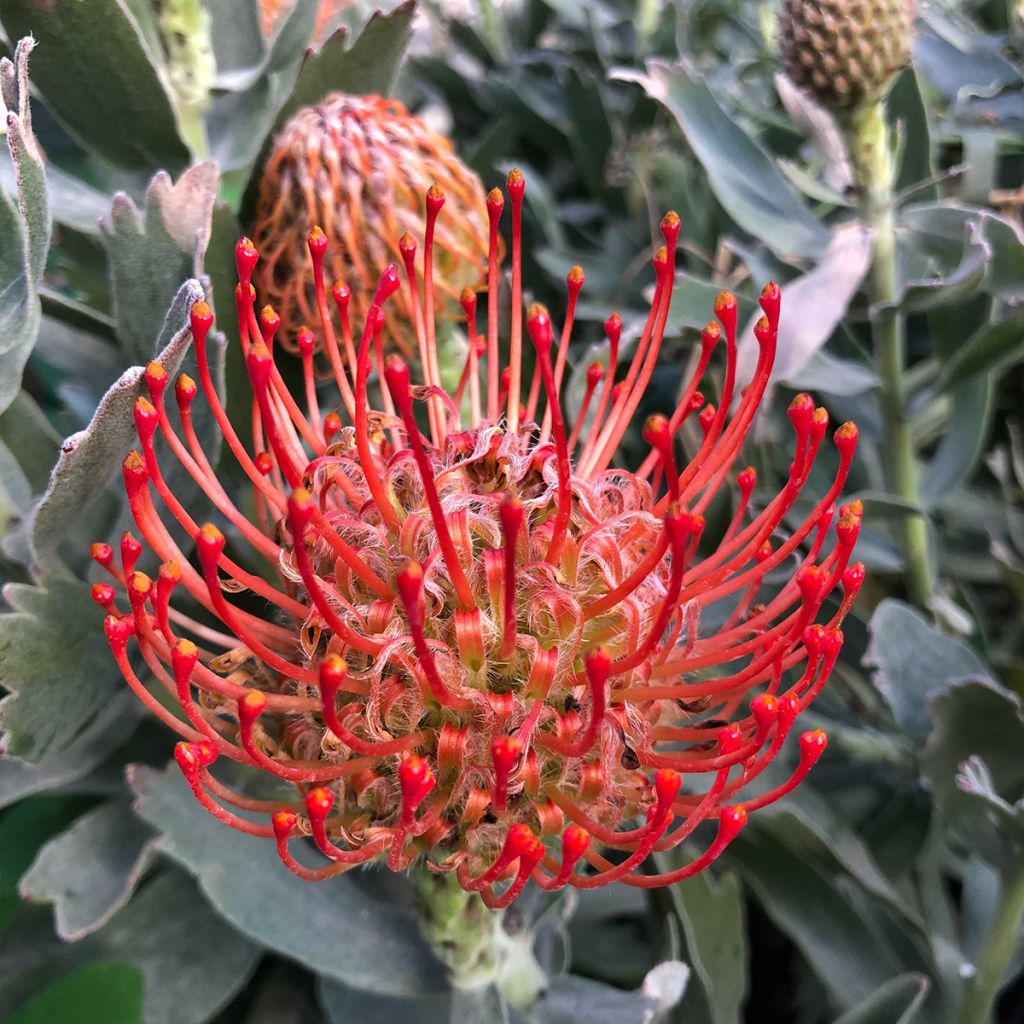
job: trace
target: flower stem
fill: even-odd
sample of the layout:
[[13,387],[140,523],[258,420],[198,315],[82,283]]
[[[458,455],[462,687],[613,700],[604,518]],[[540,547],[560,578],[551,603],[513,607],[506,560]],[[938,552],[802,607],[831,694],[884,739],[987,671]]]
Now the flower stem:
[[1008,966],[1021,938],[1021,928],[1024,921],[1024,867],[1019,867],[1004,874],[999,903],[987,937],[978,957],[976,972],[970,983],[959,1017],[960,1024],[988,1024]]
[[510,919],[505,912],[488,910],[478,894],[466,892],[458,885],[455,875],[435,875],[423,866],[413,870],[421,932],[439,958],[449,970],[452,987],[458,991],[480,994],[490,986],[495,986],[509,1005],[520,1009],[530,1006],[546,986],[546,975],[532,954],[532,930],[509,930]]
[[[920,507],[920,489],[911,428],[907,415],[905,379],[906,361],[905,317],[893,308],[899,297],[899,283],[893,190],[895,168],[891,140],[883,101],[876,101],[854,114],[847,128],[860,198],[861,215],[874,234],[874,250],[870,281],[871,325],[877,373],[880,379],[887,483],[890,491],[911,506]],[[921,512],[909,512],[899,521],[908,593],[913,602],[924,608],[934,592],[927,521]]]

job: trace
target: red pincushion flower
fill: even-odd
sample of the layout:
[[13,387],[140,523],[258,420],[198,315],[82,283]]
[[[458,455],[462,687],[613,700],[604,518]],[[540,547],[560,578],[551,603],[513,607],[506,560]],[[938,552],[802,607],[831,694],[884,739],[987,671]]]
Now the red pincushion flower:
[[[421,284],[412,238],[401,245],[425,382],[413,387],[405,362],[383,356],[384,305],[402,285],[393,265],[381,276],[358,344],[333,324],[323,286],[326,237],[317,229],[309,237],[313,281],[336,392],[318,388],[311,332],[298,332],[305,387],[293,397],[272,356],[278,319],[269,307],[257,314],[251,280],[258,254],[246,239],[237,248],[240,339],[254,393],[251,450],[233,430],[212,382],[204,348],[212,317],[204,302],[191,311],[200,382],[178,378],[174,419],[166,401],[167,373],[154,363],[145,372],[150,395],[135,406],[140,448],[124,461],[124,478],[139,533],[162,563],[155,581],[135,568],[143,545],[125,534],[119,568],[108,545],[96,545],[94,555],[124,587],[131,611],[120,610],[111,584],[95,585],[113,655],[137,695],[180,736],[176,758],[196,797],[224,824],[273,839],[284,863],[302,878],[323,879],[375,858],[399,870],[422,858],[498,908],[512,901],[530,878],[544,888],[666,884],[693,874],[716,859],[754,811],[795,788],[825,749],[822,731],[802,734],[799,766],[785,785],[743,801],[743,792],[779,752],[797,718],[824,686],[843,640],[839,627],[863,579],[863,567],[848,564],[859,527],[859,505],[842,508],[826,555],[835,501],[846,479],[858,435],[850,423],[835,431],[839,470],[800,523],[788,527],[827,429],[828,415],[803,394],[789,408],[797,444],[787,480],[778,495],[755,503],[756,472],[733,470],[767,384],[775,352],[780,296],[774,283],[762,291],[758,365],[751,383],[734,402],[737,303],[723,292],[702,338],[699,362],[671,417],[651,416],[643,430],[653,452],[637,472],[609,467],[657,363],[672,292],[679,217],[666,215],[650,313],[624,379],[614,384],[621,321],[609,317],[610,366],[591,368],[575,425],[567,432],[560,396],[582,271],[569,273],[567,310],[555,352],[551,319],[540,305],[523,315],[520,230],[524,180],[514,171],[508,181],[512,217],[510,330],[507,359],[500,354],[498,302],[500,191],[490,193],[490,282],[486,339],[472,345],[456,395],[442,390],[434,338],[432,248],[444,196],[430,190]],[[220,528],[195,522],[168,486],[153,447],[157,434],[210,498],[221,520],[273,566],[278,582],[243,567],[228,552]],[[212,468],[193,427],[192,406],[200,388],[254,494],[254,521],[234,502]],[[255,767],[295,787],[290,801],[258,801],[231,790],[210,770],[219,759]],[[675,848],[707,820],[717,829],[699,857],[667,875],[640,873],[651,852]],[[701,550],[704,511],[733,480],[739,493],[731,520],[713,552]],[[718,407],[704,405],[696,389],[722,336],[728,361]],[[675,435],[696,410],[704,441],[686,467],[676,465]],[[155,679],[181,707],[174,713],[147,691],[127,655],[131,639]],[[307,868],[291,841],[308,834],[331,863]],[[523,327],[536,351],[538,370],[523,402]],[[179,585],[204,612],[199,622],[171,603]],[[168,525],[180,526],[195,544],[195,566],[177,545]],[[732,600],[719,625],[705,630],[701,614]],[[463,295],[470,337],[476,338],[476,295]],[[373,375],[381,398],[369,403]]]

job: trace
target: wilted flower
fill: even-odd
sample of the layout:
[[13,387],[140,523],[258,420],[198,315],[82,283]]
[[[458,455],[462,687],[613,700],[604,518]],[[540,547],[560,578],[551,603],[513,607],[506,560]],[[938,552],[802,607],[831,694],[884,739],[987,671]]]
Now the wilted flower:
[[[93,556],[123,584],[131,611],[118,608],[112,584],[96,584],[110,646],[131,688],[183,738],[176,760],[199,801],[228,826],[275,839],[282,862],[302,878],[324,879],[376,858],[398,871],[422,859],[495,907],[511,903],[531,877],[541,887],[657,886],[690,876],[715,860],[754,812],[797,786],[820,756],[827,739],[818,729],[801,735],[799,765],[786,783],[744,801],[741,793],[777,755],[799,716],[826,683],[843,639],[839,627],[862,581],[863,567],[848,564],[860,523],[857,505],[833,513],[854,452],[857,430],[847,423],[834,432],[839,464],[829,488],[801,515],[796,508],[828,426],[827,413],[802,394],[790,406],[796,449],[783,490],[761,501],[754,469],[733,470],[765,389],[775,354],[780,295],[774,283],[762,291],[758,365],[748,388],[735,395],[737,302],[722,292],[703,336],[696,368],[671,415],[650,417],[642,430],[653,451],[637,472],[610,467],[657,363],[672,292],[679,218],[666,215],[651,309],[624,378],[615,384],[621,320],[608,318],[609,364],[589,367],[585,394],[570,429],[560,403],[582,270],[569,272],[567,308],[557,342],[549,313],[536,304],[523,316],[521,245],[522,174],[513,170],[507,182],[512,214],[510,331],[506,358],[499,347],[499,190],[488,195],[490,268],[485,337],[470,346],[462,381],[453,396],[442,390],[434,338],[434,247],[443,194],[429,190],[421,283],[413,238],[402,238],[406,284],[391,265],[376,286],[360,339],[332,322],[323,281],[328,238],[315,227],[308,237],[314,292],[339,405],[326,413],[316,381],[312,333],[298,331],[305,386],[293,396],[273,358],[280,320],[270,307],[257,313],[251,281],[258,252],[245,238],[237,246],[241,343],[254,393],[252,448],[237,435],[216,393],[205,354],[211,311],[202,301],[191,310],[200,382],[178,377],[174,420],[166,400],[168,374],[154,362],[144,373],[150,396],[135,405],[140,447],[124,461],[124,480],[139,533],[161,562],[156,580],[135,569],[143,544],[126,533],[118,566],[109,545],[96,545]],[[207,494],[222,522],[273,566],[277,582],[236,562],[219,527],[194,521],[166,482],[154,448],[157,435]],[[200,390],[254,493],[254,520],[233,501],[206,457],[193,425],[192,405]],[[404,286],[412,306],[424,382],[413,387],[405,361],[384,355],[385,306]],[[255,767],[295,786],[292,802],[259,800],[235,791],[210,771],[218,759]],[[709,820],[717,830],[698,858],[668,873],[641,873],[651,852],[672,850]],[[703,546],[704,512],[721,490],[736,486],[733,518],[716,544]],[[697,389],[723,336],[728,361],[716,408]],[[677,465],[675,435],[695,415],[704,439],[688,465]],[[181,707],[179,715],[146,689],[128,655],[132,639],[157,684]],[[293,840],[308,834],[331,864],[312,868],[299,862]],[[180,585],[206,613],[201,623],[172,604]],[[539,368],[529,386],[523,378],[524,327]],[[172,525],[196,544],[195,568],[173,539]],[[476,338],[476,295],[463,295],[469,337]],[[374,373],[384,385],[379,405],[368,400]]]
[[[444,300],[438,312],[455,311],[462,288],[482,285],[485,278],[487,222],[483,188],[477,176],[454,154],[450,140],[410,114],[400,102],[376,96],[356,97],[333,93],[314,106],[301,109],[279,133],[260,180],[253,235],[261,260],[255,274],[261,298],[274,306],[282,322],[282,343],[294,350],[296,331],[302,324],[318,324],[317,297],[307,271],[306,236],[316,225],[335,243],[326,257],[326,273],[346,283],[335,285],[335,297],[344,294],[356,323],[364,322],[377,280],[388,264],[400,260],[400,239],[406,233],[422,238],[425,226],[424,192],[434,183],[446,193],[446,217],[437,225],[435,283]],[[413,309],[408,294],[399,292],[394,299],[395,312],[385,336],[406,354],[415,342]]]

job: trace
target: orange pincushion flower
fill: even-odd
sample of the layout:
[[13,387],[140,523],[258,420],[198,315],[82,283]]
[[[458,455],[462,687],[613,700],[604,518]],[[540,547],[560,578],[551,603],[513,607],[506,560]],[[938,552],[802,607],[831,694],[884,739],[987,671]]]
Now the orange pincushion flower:
[[[301,335],[303,394],[291,395],[272,354],[281,321],[269,306],[258,313],[250,281],[259,257],[248,239],[238,245],[240,338],[254,394],[252,447],[232,429],[211,378],[205,347],[213,316],[204,302],[191,311],[200,382],[178,378],[172,419],[164,368],[150,363],[135,413],[140,445],[124,462],[124,480],[139,533],[161,562],[155,581],[136,568],[144,546],[129,533],[122,538],[120,566],[108,544],[92,552],[126,593],[127,609],[110,583],[95,584],[111,649],[130,687],[182,738],[175,757],[197,799],[225,825],[275,840],[281,861],[301,878],[323,879],[376,859],[397,870],[423,860],[496,908],[508,905],[530,880],[546,889],[624,883],[647,888],[686,878],[716,860],[754,812],[799,785],[826,747],[820,729],[800,736],[800,762],[788,781],[756,796],[745,796],[829,678],[842,642],[840,626],[863,580],[863,566],[849,563],[862,515],[857,502],[833,512],[857,445],[852,423],[836,429],[837,468],[827,489],[796,513],[828,428],[828,415],[803,394],[790,407],[796,451],[781,491],[760,495],[754,470],[735,467],[768,381],[776,350],[781,293],[773,283],[762,291],[758,363],[750,385],[735,397],[737,302],[723,292],[702,335],[696,369],[670,416],[651,416],[642,428],[652,454],[635,472],[610,466],[657,364],[673,289],[679,217],[665,216],[651,310],[624,377],[615,384],[621,320],[609,316],[610,366],[592,366],[570,430],[560,400],[582,271],[573,268],[559,340],[545,308],[522,306],[521,215],[525,181],[514,171],[507,181],[512,214],[510,335],[506,352],[499,337],[498,228],[505,200],[497,189],[488,196],[490,268],[485,340],[471,347],[459,389],[450,397],[440,385],[434,337],[434,242],[444,196],[430,189],[420,289],[414,244],[402,248],[425,380],[413,388],[405,361],[384,355],[385,308],[403,287],[397,266],[387,267],[376,285],[358,343],[326,315],[321,325],[332,385],[318,388],[311,334]],[[248,519],[211,469],[192,425],[192,406],[201,390],[255,496],[256,521]],[[154,446],[157,433],[237,535],[229,555],[220,527],[195,522],[167,484]],[[254,800],[228,787],[212,769],[227,760],[269,773],[292,791],[279,801]],[[709,821],[703,853],[670,873],[643,873],[649,854],[675,848]],[[714,550],[703,550],[704,511],[726,488],[736,488],[734,512]],[[718,406],[705,405],[697,389],[721,340],[728,358]],[[316,228],[308,238],[318,308],[327,311],[322,272],[328,239]],[[695,413],[704,439],[686,466],[677,464],[676,433]],[[129,644],[179,708],[172,712],[145,687],[129,657]],[[274,566],[276,583],[234,560],[246,544]],[[528,387],[522,377],[525,339],[535,347],[538,376]],[[201,623],[171,600],[179,586],[203,612]],[[167,526],[183,529],[196,546],[193,565]],[[468,291],[464,305],[470,337],[476,337],[476,295]],[[312,867],[298,837],[309,836],[324,858]],[[385,386],[371,405],[372,371]]]
[[[262,298],[278,309],[287,345],[300,325],[319,323],[314,284],[307,272],[306,236],[318,225],[335,244],[326,261],[326,270],[338,293],[351,298],[351,315],[360,323],[365,316],[375,283],[388,264],[400,259],[403,237],[422,238],[425,230],[425,191],[435,182],[445,193],[448,204],[444,220],[437,225],[435,284],[453,308],[462,289],[483,283],[487,254],[482,242],[487,236],[484,194],[478,178],[455,156],[449,140],[406,111],[400,102],[375,96],[354,97],[333,93],[315,106],[301,109],[278,134],[260,182],[252,237],[262,257],[255,279]],[[403,293],[395,297],[395,313],[387,333],[404,352],[413,338],[411,297]]]

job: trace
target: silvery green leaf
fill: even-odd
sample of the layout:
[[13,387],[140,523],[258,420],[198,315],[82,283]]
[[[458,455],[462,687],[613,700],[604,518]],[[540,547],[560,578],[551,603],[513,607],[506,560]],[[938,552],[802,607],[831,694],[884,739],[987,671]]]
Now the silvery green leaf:
[[912,736],[923,737],[929,732],[928,699],[943,692],[953,683],[968,677],[990,678],[990,671],[969,646],[940,632],[915,609],[895,599],[887,598],[876,607],[870,623],[871,641],[864,656],[864,663],[876,669],[873,682],[886,699],[901,727]]
[[185,279],[199,276],[210,233],[212,213],[217,191],[219,175],[216,164],[205,162],[187,170],[175,184],[165,172],[156,173],[147,191],[142,213],[126,193],[115,194],[108,222],[103,225],[109,256],[117,334],[131,362],[142,363],[153,357],[154,345],[164,319],[164,314]]
[[262,951],[222,919],[204,899],[189,876],[175,868],[163,868],[102,929],[77,942],[68,944],[53,935],[48,923],[44,933],[36,917],[23,924],[18,918],[0,937],[0,1003],[6,1010],[20,1005],[53,980],[93,963],[125,963],[137,969],[145,978],[144,1024],[191,1024],[212,1019],[248,980]]
[[781,255],[821,257],[829,243],[829,233],[800,199],[764,149],[731,118],[704,80],[692,67],[682,63],[672,65],[660,60],[650,60],[645,74],[626,69],[615,73],[615,78],[640,84],[650,97],[663,105],[676,118],[692,150],[707,171],[709,186],[725,210],[742,228]]
[[0,808],[6,807],[26,796],[64,787],[85,777],[100,765],[113,750],[127,739],[138,723],[138,701],[131,695],[123,692],[114,696],[84,730],[64,748],[56,750],[37,763],[33,763],[11,756],[0,757]]
[[[124,372],[102,399],[89,426],[65,440],[45,494],[35,513],[32,526],[32,543],[36,558],[41,565],[56,565],[59,560],[57,549],[68,528],[105,488],[123,458],[131,448],[136,437],[133,416],[134,401],[144,393],[142,367],[136,366]],[[188,318],[191,306],[205,295],[201,286],[195,279],[182,285],[166,315],[160,337],[161,349],[157,358],[171,376],[177,372],[191,342]]]
[[[437,993],[448,988],[445,971],[422,938],[412,908],[376,898],[365,890],[353,875],[344,875],[319,886],[299,879],[282,866],[273,841],[242,834],[221,824],[198,804],[175,765],[163,772],[136,765],[130,771],[130,781],[136,794],[136,812],[161,833],[160,849],[197,876],[201,889],[223,916],[247,937],[322,974],[359,989],[395,996]],[[311,862],[313,855],[294,843],[296,856]],[[260,900],[252,899],[258,889]]]
[[5,753],[37,763],[65,749],[99,714],[122,684],[102,631],[102,612],[92,601],[88,584],[62,577],[51,577],[38,586],[26,584],[8,584],[4,591],[5,602],[14,610],[0,615],[0,681],[9,694],[0,701],[0,723],[3,727]]
[[33,79],[49,107],[74,137],[81,141],[87,150],[98,153],[117,166],[131,169],[161,167],[182,168],[190,156],[178,133],[175,110],[163,71],[149,46],[142,27],[125,0],[1,0],[0,14],[5,30],[14,39],[31,33],[40,45]]
[[38,290],[49,245],[50,221],[42,159],[33,134],[28,93],[28,57],[36,43],[29,37],[18,42],[13,63],[5,57],[1,62],[7,113],[7,142],[14,171],[15,196],[0,195],[0,412],[6,409],[20,389],[22,373],[37,336],[41,312]]
[[835,1020],[834,1024],[911,1024],[918,1019],[918,1013],[931,987],[931,982],[926,975],[908,973],[892,979],[883,985],[865,1000]]
[[77,819],[71,827],[45,844],[20,882],[18,891],[24,900],[53,903],[57,935],[68,941],[76,941],[98,930],[129,900],[150,859],[154,842],[151,830],[132,813],[126,801],[116,800],[101,805]]
[[[792,381],[823,347],[843,317],[870,266],[872,246],[869,233],[858,224],[852,223],[837,229],[820,260],[813,269],[785,284],[782,290],[778,351],[770,376],[771,384]],[[758,356],[759,346],[754,335],[754,326],[760,316],[759,311],[749,321],[740,339],[737,368],[737,386],[743,386],[751,381]]]

